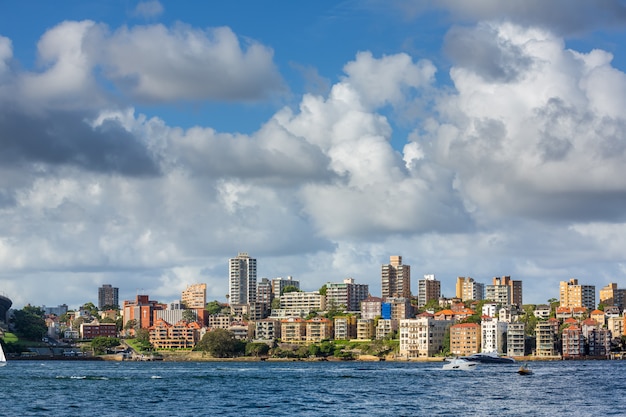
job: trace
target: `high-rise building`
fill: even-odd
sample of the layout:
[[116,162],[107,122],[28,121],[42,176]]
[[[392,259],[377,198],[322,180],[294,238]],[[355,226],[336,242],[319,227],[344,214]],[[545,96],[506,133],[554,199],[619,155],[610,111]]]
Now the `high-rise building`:
[[101,311],[105,306],[115,306],[119,307],[119,296],[118,298],[119,289],[109,284],[103,284],[98,290],[98,307]]
[[292,276],[288,276],[285,278],[279,277],[272,279],[272,291],[274,297],[279,297],[282,293],[282,292],[285,287],[292,286],[300,290],[300,282],[297,280],[293,280]]
[[256,259],[249,257],[247,253],[241,251],[236,258],[229,259],[229,303],[232,305],[238,305],[254,303],[256,299],[257,269]]
[[424,275],[424,279],[418,281],[418,307],[422,307],[426,305],[430,300],[438,300],[441,296],[441,285],[440,281],[436,280],[434,274],[427,274],[429,275]]
[[464,301],[479,301],[484,299],[484,284],[475,282],[474,278],[468,277],[457,277],[456,290],[456,297]]
[[617,284],[611,283],[599,290],[599,295],[600,303],[606,306],[616,306],[621,311],[623,311],[625,307],[626,295],[626,289],[617,289]]
[[400,297],[411,298],[410,278],[410,265],[402,265],[402,256],[390,256],[390,263],[386,265],[382,265],[381,272],[382,291],[381,292],[382,298],[393,297]]
[[595,286],[591,285],[579,285],[577,279],[571,279],[568,281],[560,281],[560,307],[585,307],[590,312],[595,309]]
[[504,276],[500,277],[494,277],[492,285],[486,285],[486,294],[485,298],[487,299],[503,305],[513,305],[522,306],[522,281],[516,280],[511,280],[510,276]]
[[194,284],[190,285],[182,292],[181,301],[185,308],[190,309],[204,309],[206,305],[206,291],[207,285],[203,283],[201,284]]
[[366,299],[369,295],[369,286],[366,284],[356,284],[353,278],[345,278],[342,283],[326,283],[326,302],[327,308],[342,308],[346,311],[359,311],[361,301]]

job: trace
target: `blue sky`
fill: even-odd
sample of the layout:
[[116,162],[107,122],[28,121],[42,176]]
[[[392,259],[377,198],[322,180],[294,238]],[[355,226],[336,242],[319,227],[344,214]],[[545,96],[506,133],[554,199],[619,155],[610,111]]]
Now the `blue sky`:
[[248,1],[187,3],[131,0],[102,2],[70,1],[59,3],[38,1],[0,2],[0,290],[19,305],[68,303],[72,308],[95,299],[97,287],[107,282],[119,287],[124,299],[144,292],[163,302],[174,301],[188,284],[206,282],[210,299],[226,300],[228,259],[243,251],[258,259],[259,277],[293,276],[309,291],[350,276],[369,285],[372,295],[380,294],[380,265],[396,254],[412,267],[414,290],[421,275],[436,274],[445,296],[453,295],[456,276],[469,276],[488,284],[494,276],[509,275],[524,282],[524,302],[540,303],[558,295],[558,282],[572,278],[600,288],[613,281],[625,287],[626,121],[622,111],[626,100],[626,6],[620,1],[529,0],[522,3],[490,0],[273,2]]

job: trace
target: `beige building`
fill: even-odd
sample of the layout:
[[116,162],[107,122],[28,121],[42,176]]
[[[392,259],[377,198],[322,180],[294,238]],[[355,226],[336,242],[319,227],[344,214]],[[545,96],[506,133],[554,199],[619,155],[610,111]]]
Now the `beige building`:
[[193,348],[199,340],[200,329],[200,325],[196,322],[189,323],[182,321],[172,325],[161,319],[157,319],[154,325],[149,328],[149,339],[151,344],[157,349],[176,349]]
[[374,320],[370,319],[357,319],[357,340],[372,340],[375,335],[375,324]]
[[337,340],[351,340],[356,338],[357,332],[357,320],[356,316],[340,316],[334,318],[334,338]]
[[395,297],[402,297],[410,299],[411,295],[410,274],[410,265],[402,265],[402,256],[390,256],[390,264],[382,265],[381,270],[382,298]]
[[379,297],[374,297],[370,296],[361,302],[361,318],[365,319],[369,319],[373,320],[377,317],[382,315],[382,307],[383,299]]
[[306,323],[304,319],[297,317],[290,317],[281,321],[281,341],[291,343],[303,343],[306,339]]
[[599,295],[600,303],[606,306],[617,306],[621,312],[625,307],[626,290],[622,289],[618,289],[617,284],[611,283],[599,290]]
[[521,357],[525,355],[525,323],[521,322],[516,322],[514,323],[509,323],[507,330],[507,355],[514,357]]
[[431,357],[442,351],[445,336],[453,322],[449,320],[435,320],[433,317],[423,317],[400,320],[399,335],[400,338],[399,351],[400,356],[410,359],[412,358]]
[[535,330],[536,338],[536,343],[535,356],[543,357],[556,356],[557,352],[555,346],[556,338],[556,334],[553,323],[550,321],[541,321],[536,324]]
[[201,284],[194,284],[190,285],[182,292],[181,301],[185,308],[190,309],[204,309],[206,305],[206,291],[207,285],[203,283]]
[[384,339],[394,332],[398,330],[399,324],[399,320],[393,319],[379,319],[375,329],[376,333],[376,339]]
[[295,291],[284,293],[280,298],[280,309],[272,312],[272,317],[303,317],[313,312],[325,311],[326,307],[325,297],[316,291],[312,292]]
[[255,341],[264,341],[262,342],[271,341],[281,338],[281,324],[279,320],[271,319],[262,319],[254,322],[254,337]]
[[441,296],[441,285],[440,281],[436,280],[434,274],[426,274],[423,279],[418,281],[418,307],[424,307],[429,301],[433,300],[437,301]]
[[327,318],[323,317],[315,317],[311,319],[306,321],[306,341],[309,343],[313,343],[320,342],[326,339],[333,339],[333,321]]
[[475,282],[474,278],[468,277],[457,277],[456,288],[456,298],[457,298],[463,301],[470,301],[474,300],[478,301],[484,299],[484,284]]
[[450,351],[452,355],[462,356],[471,355],[480,352],[481,342],[481,326],[477,323],[463,323],[450,326]]
[[573,308],[578,307],[584,307],[591,311],[596,308],[595,301],[595,286],[591,285],[584,285],[578,284],[578,279],[571,279],[568,281],[560,281],[560,307],[569,307]]
[[613,337],[626,336],[624,323],[626,319],[625,317],[608,317],[607,320],[607,329],[611,331]]

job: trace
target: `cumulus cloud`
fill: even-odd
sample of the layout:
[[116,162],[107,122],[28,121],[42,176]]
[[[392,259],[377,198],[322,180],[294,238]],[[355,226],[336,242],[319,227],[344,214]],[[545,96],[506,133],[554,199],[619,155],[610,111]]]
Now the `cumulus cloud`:
[[569,34],[601,28],[605,29],[609,27],[623,27],[626,22],[626,6],[621,0],[602,0],[591,2],[584,0],[554,0],[550,1],[534,0],[528,0],[521,2],[513,2],[494,0],[478,0],[470,2],[459,0],[438,0],[432,1],[414,0],[393,3],[407,15],[420,15],[434,9],[447,11],[454,20],[472,23],[483,21],[511,21],[526,26],[537,26],[548,28],[559,34]]
[[[566,49],[561,39],[545,31],[523,28],[509,23],[476,26],[474,40],[494,38],[481,33],[486,30],[495,32],[498,42],[487,41],[491,50],[495,47],[516,53],[496,54],[499,68],[509,68],[511,76],[493,76],[507,73],[493,70],[471,60],[461,59],[450,71],[457,93],[443,98],[438,105],[442,118],[430,132],[430,138],[436,145],[438,162],[457,172],[458,186],[463,195],[487,212],[554,219],[591,219],[608,216],[614,220],[622,219],[625,214],[613,209],[615,202],[623,201],[626,189],[626,178],[614,175],[626,161],[624,137],[626,121],[614,106],[623,106],[626,77],[611,66],[611,55],[601,51],[581,53]],[[457,37],[448,39],[454,44]]]
[[133,13],[136,16],[142,17],[148,19],[157,17],[163,13],[164,9],[161,3],[157,0],[153,0],[149,1],[143,1],[138,3]]

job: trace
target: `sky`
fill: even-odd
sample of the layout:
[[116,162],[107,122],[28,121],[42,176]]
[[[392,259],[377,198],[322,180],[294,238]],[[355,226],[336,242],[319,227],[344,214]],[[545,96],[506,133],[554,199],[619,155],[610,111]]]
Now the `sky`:
[[97,287],[107,283],[119,288],[121,301],[143,293],[160,302],[173,302],[190,283],[207,283],[207,300],[227,301],[229,259],[244,251],[257,260],[258,279],[292,276],[308,292],[350,276],[380,296],[380,269],[394,254],[411,267],[413,293],[424,274],[435,274],[446,297],[454,296],[456,276],[469,276],[485,284],[504,274],[523,281],[523,303],[542,303],[559,296],[558,283],[573,278],[598,290],[611,282],[626,288],[626,3],[622,0],[527,0],[523,2],[443,0],[268,1],[196,2],[114,0],[103,2],[77,0],[0,2],[0,292],[13,300],[14,307],[68,304],[72,308],[97,300]]

